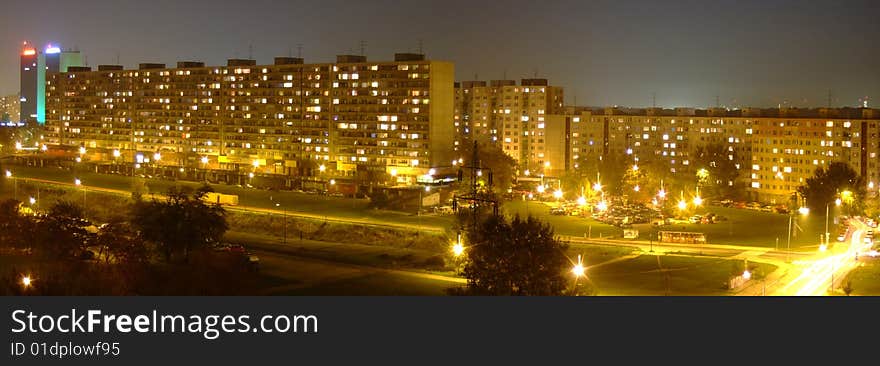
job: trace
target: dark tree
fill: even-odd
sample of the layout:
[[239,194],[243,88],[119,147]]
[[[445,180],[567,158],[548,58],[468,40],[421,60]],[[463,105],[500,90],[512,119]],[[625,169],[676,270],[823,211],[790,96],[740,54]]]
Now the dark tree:
[[165,201],[153,200],[148,202],[144,201],[136,202],[133,208],[132,217],[132,224],[140,233],[142,238],[157,245],[166,261],[170,262],[174,255],[182,255],[184,263],[188,261],[189,254],[192,250],[204,248],[213,243],[219,242],[228,227],[225,215],[225,210],[218,204],[206,204],[203,200],[205,194],[212,191],[210,187],[204,186],[193,192],[185,188],[172,188],[167,194]]
[[19,210],[21,203],[16,200],[10,199],[0,203],[0,247],[20,249],[30,248],[32,242],[35,226],[35,221],[30,217],[23,216]]
[[40,252],[51,258],[61,259],[78,257],[92,241],[93,237],[86,229],[89,225],[81,207],[70,202],[62,201],[53,205],[44,217],[39,220],[36,238]]
[[560,295],[570,288],[574,280],[570,272],[572,264],[564,253],[566,246],[555,238],[551,226],[532,217],[523,220],[517,216],[511,222],[499,215],[491,215],[477,224],[476,228],[471,227],[466,233],[465,244],[467,249],[463,272],[468,281],[468,293],[478,295],[530,295],[545,296]]
[[126,222],[121,218],[114,218],[104,227],[100,231],[95,237],[94,244],[99,247],[100,257],[107,263],[145,264],[148,260],[148,249],[138,233]]
[[[516,163],[514,159],[508,155],[498,146],[494,144],[484,143],[478,143],[477,149],[479,162],[479,166],[490,169],[493,174],[493,191],[500,193],[506,193],[512,184],[516,168]],[[473,144],[463,144],[460,155],[465,166],[471,166],[473,157]],[[470,178],[468,172],[464,171],[462,186],[464,190],[470,190]],[[478,178],[483,181],[484,184],[488,184],[486,175]]]
[[846,191],[852,192],[853,196],[853,203],[856,207],[856,209],[860,209],[866,193],[864,179],[846,163],[840,162],[834,162],[825,167],[819,167],[812,177],[808,178],[804,184],[798,188],[798,192],[805,198],[807,206],[813,210],[824,210],[825,206],[834,201],[839,193]]
[[731,149],[720,143],[712,143],[707,145],[698,147],[691,153],[692,159],[691,166],[697,171],[704,168],[708,174],[701,186],[704,190],[707,196],[712,196],[728,198],[736,198],[743,193],[745,186],[741,179],[742,175],[742,170],[737,166],[741,160],[736,151]]

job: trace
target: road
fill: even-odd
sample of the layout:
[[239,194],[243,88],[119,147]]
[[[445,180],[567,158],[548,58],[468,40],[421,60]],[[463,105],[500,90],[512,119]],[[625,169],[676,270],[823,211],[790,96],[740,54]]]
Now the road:
[[[444,232],[444,228],[435,226],[385,221],[380,221],[365,217],[361,218],[351,217],[336,217],[328,215],[314,214],[290,210],[270,209],[259,207],[240,205],[235,206],[225,206],[230,211],[267,214],[297,218],[301,218],[319,221],[352,224],[366,226],[414,230],[423,232],[440,233]],[[22,177],[17,178],[17,180],[28,182],[56,185],[85,190],[86,195],[90,192],[98,192],[123,196],[130,197],[131,191],[118,189],[114,189],[82,184],[84,185],[77,186],[73,183],[42,179]],[[161,198],[165,196],[158,194],[147,194],[145,198]]]
[[311,258],[306,258],[288,254],[281,250],[270,250],[251,247],[250,251],[260,258],[260,272],[266,279],[266,286],[260,292],[265,295],[372,295],[376,296],[395,295],[417,295],[422,296],[445,295],[447,289],[464,285],[466,281],[460,278],[444,276],[421,272],[379,268],[341,263]]
[[839,288],[842,281],[850,271],[858,266],[858,256],[870,251],[872,245],[864,243],[864,239],[870,227],[860,220],[852,218],[849,222],[850,227],[843,247],[831,249],[813,255],[811,259],[797,263],[801,268],[797,276],[777,291],[773,295],[790,296],[819,296],[833,294],[835,289]]

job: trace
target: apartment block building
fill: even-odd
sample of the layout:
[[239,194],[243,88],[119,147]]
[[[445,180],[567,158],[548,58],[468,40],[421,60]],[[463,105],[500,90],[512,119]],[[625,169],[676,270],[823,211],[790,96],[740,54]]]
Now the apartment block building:
[[746,181],[748,190],[754,199],[769,202],[787,202],[798,187],[820,167],[838,161],[847,163],[867,180],[868,190],[875,190],[880,178],[878,133],[880,128],[880,110],[859,108],[785,109],[710,109],[704,110],[688,108],[666,109],[651,108],[641,109],[566,107],[562,114],[546,116],[552,125],[565,132],[552,134],[551,145],[561,145],[568,154],[563,163],[566,170],[577,169],[579,162],[602,158],[611,154],[630,157],[635,164],[641,161],[660,161],[673,173],[695,173],[692,154],[700,147],[719,145],[729,152],[728,156],[742,172],[741,177]]
[[11,95],[0,97],[0,122],[21,122],[20,109],[20,98],[19,94],[11,94]]
[[553,166],[552,160],[560,157],[550,155],[556,153],[548,144],[547,132],[549,127],[546,115],[561,113],[563,107],[564,95],[562,87],[550,86],[546,79],[522,79],[518,86],[515,80],[467,81],[456,83],[454,122],[456,136],[455,147],[474,140],[496,143],[506,153],[516,160],[522,171],[527,170],[539,171]]
[[452,63],[428,60],[422,54],[395,54],[394,61],[371,62],[361,55],[339,55],[334,63],[305,64],[301,58],[277,57],[272,65],[257,65],[255,60],[230,59],[225,66],[208,66],[200,62],[178,62],[175,68],[161,64],[143,63],[135,70],[127,70],[118,65],[101,65],[95,70],[85,67],[70,67],[67,72],[51,73],[47,78],[47,142],[69,150],[84,152],[83,159],[102,162],[112,161],[236,172],[293,176],[304,175],[349,178],[366,173],[384,173],[400,184],[412,183],[432,168],[451,164],[453,140],[454,67]]

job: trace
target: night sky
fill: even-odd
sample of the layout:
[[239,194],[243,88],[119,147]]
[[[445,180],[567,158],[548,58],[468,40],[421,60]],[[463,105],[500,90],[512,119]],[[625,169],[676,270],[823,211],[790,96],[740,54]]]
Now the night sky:
[[826,106],[831,89],[835,106],[856,106],[861,98],[869,95],[872,107],[880,106],[880,1],[741,0],[699,1],[653,0],[585,1],[415,1],[272,1],[260,0],[212,1],[158,0],[30,1],[4,0],[0,7],[0,48],[0,94],[18,92],[18,53],[23,39],[41,45],[51,41],[82,50],[91,66],[116,63],[117,55],[128,69],[142,62],[161,62],[171,65],[180,60],[198,60],[213,65],[224,64],[227,58],[246,58],[250,44],[259,64],[271,63],[274,56],[297,55],[298,43],[307,62],[329,62],[339,53],[359,53],[362,39],[366,44],[366,55],[373,60],[390,60],[394,52],[418,51],[420,39],[429,58],[456,62],[456,80],[516,78],[539,76],[566,88],[566,102],[582,105],[650,106],[655,93],[657,106],[715,106],[717,96],[724,106]]

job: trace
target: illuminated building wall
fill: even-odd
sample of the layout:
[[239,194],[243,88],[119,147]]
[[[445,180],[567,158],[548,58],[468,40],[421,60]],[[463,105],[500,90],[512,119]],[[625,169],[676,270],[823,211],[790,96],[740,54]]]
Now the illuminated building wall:
[[290,176],[315,174],[319,164],[327,168],[320,175],[351,178],[366,171],[386,173],[402,184],[412,183],[431,168],[451,164],[453,139],[453,93],[454,70],[452,63],[425,60],[423,55],[395,54],[395,61],[369,63],[364,56],[342,55],[335,63],[303,64],[302,59],[281,57],[272,65],[258,65],[252,60],[229,60],[226,66],[210,67],[198,62],[180,62],[175,69],[159,64],[141,64],[138,70],[123,70],[118,66],[100,66],[94,72],[72,67],[68,72],[49,74],[47,138],[49,142],[71,148],[86,147],[91,160],[113,161],[112,150],[120,150],[120,159],[130,162],[160,154],[162,165],[277,174]]
[[[4,97],[0,97],[0,122],[21,122],[20,113],[20,96],[17,94],[12,94]],[[6,118],[8,115],[8,120]]]
[[698,167],[694,166],[692,153],[699,147],[717,143],[731,153],[727,156],[742,170],[741,177],[754,199],[768,202],[787,203],[796,189],[821,166],[837,161],[846,162],[867,179],[869,192],[875,192],[880,179],[878,135],[880,131],[880,111],[866,108],[812,109],[751,109],[735,110],[717,109],[701,110],[685,108],[672,109],[620,109],[616,108],[596,109],[567,107],[564,114],[548,116],[551,121],[566,121],[570,124],[568,138],[554,143],[568,143],[570,158],[566,163],[569,169],[576,169],[580,163],[593,162],[611,154],[627,157],[633,163],[659,163],[667,169],[669,174],[694,174]]
[[25,42],[22,48],[20,58],[20,92],[21,96],[20,103],[20,112],[22,120],[31,120],[36,121],[37,116],[38,82],[38,55],[36,49],[32,47]]
[[546,133],[547,126],[546,115],[560,113],[563,106],[563,91],[561,87],[549,86],[547,79],[522,79],[519,86],[514,80],[492,80],[487,83],[482,81],[464,81],[457,84],[456,94],[455,117],[456,147],[474,140],[496,143],[510,156],[517,161],[521,171],[528,170],[538,172],[548,168],[553,169],[552,161],[560,156],[551,157],[548,149]]

